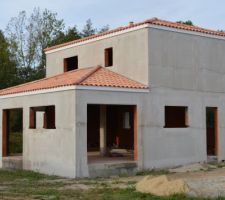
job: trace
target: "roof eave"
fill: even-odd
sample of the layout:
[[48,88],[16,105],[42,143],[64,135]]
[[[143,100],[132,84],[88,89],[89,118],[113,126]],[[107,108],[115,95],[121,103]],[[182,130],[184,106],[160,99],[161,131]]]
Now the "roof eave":
[[74,47],[83,45],[94,42],[108,38],[110,38],[119,35],[134,31],[149,27],[147,23],[142,23],[142,24],[135,26],[130,27],[123,30],[118,31],[103,35],[98,36],[93,38],[81,41],[80,42],[72,41],[68,43],[65,43],[51,47],[45,49],[45,54],[49,54],[52,53],[66,49],[72,48]]
[[14,93],[10,94],[0,95],[0,99],[14,98],[16,97],[29,96],[34,95],[45,94],[49,93],[66,91],[73,90],[79,90],[104,91],[117,92],[121,92],[140,93],[146,93],[150,91],[148,87],[144,88],[137,88],[119,87],[110,87],[96,86],[92,86],[74,85],[69,85],[67,86],[63,86],[52,88],[36,90],[20,92],[18,93]]
[[200,32],[188,30],[186,30],[179,28],[171,27],[160,25],[152,24],[148,24],[148,28],[152,28],[161,30],[170,31],[178,33],[182,33],[186,34],[199,36],[204,37],[215,39],[225,40],[225,37],[224,36],[214,35],[207,33]]

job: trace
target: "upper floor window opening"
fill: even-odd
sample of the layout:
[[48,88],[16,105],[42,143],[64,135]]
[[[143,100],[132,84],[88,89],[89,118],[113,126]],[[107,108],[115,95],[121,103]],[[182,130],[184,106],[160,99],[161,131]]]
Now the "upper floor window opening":
[[70,71],[73,70],[78,69],[78,56],[72,56],[74,57],[65,58],[64,61],[64,72]]
[[113,66],[113,48],[111,47],[106,49],[105,50],[105,67],[109,67]]

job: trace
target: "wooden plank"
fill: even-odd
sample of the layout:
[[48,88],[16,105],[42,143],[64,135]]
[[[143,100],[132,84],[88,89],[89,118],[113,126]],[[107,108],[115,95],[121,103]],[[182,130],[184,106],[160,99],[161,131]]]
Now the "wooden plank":
[[137,130],[138,132],[137,127],[138,120],[137,117],[137,106],[134,106],[133,113],[134,111],[134,119],[133,117],[134,121],[133,119],[134,126],[133,124],[134,132],[134,160],[137,161],[138,159],[138,134]]
[[7,123],[8,117],[8,112],[7,110],[3,110],[2,115],[2,156],[5,157],[6,157],[8,153],[7,150],[7,142],[8,144],[7,140],[8,126],[8,121]]
[[214,123],[215,137],[215,155],[219,156],[218,155],[219,149],[219,144],[218,146],[219,140],[219,135],[218,124],[219,126],[218,119],[218,109],[216,108],[214,108]]
[[30,129],[35,129],[36,127],[36,111],[32,108],[30,108],[29,124],[29,126]]

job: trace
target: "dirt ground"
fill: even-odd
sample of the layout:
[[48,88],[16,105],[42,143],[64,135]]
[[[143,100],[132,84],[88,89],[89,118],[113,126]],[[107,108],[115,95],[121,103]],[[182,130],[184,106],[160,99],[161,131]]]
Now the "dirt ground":
[[[202,197],[210,197],[209,199],[225,199],[225,198],[216,198],[220,196],[225,196],[225,165],[223,164],[205,165],[198,165],[192,165],[185,168],[179,168],[170,170],[154,171],[146,171],[138,173],[138,175],[129,177],[125,176],[120,177],[118,176],[104,178],[69,179],[43,175],[42,174],[26,171],[14,171],[0,170],[0,199],[44,199],[93,199],[97,200],[104,199],[113,199],[126,199],[133,200],[131,199],[170,200],[176,200],[181,199],[190,200],[199,200],[204,198]],[[138,193],[135,190],[135,184],[147,175],[154,177],[161,175],[166,175],[170,181],[171,180],[181,179],[185,181],[190,189],[190,191],[185,196],[161,197],[156,197],[151,195]]]
[[195,172],[177,173],[169,175],[169,178],[174,179],[183,179],[187,184],[190,189],[190,191],[188,195],[194,196],[213,197],[225,196],[225,168],[215,168],[217,169],[213,169],[204,171]]

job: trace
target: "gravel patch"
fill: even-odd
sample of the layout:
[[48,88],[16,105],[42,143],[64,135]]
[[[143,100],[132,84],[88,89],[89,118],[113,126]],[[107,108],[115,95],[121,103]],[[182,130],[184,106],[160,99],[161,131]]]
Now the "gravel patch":
[[204,178],[186,179],[185,181],[187,184],[190,190],[188,193],[188,195],[192,196],[205,197],[216,197],[225,196],[225,176],[222,176],[218,177],[210,177]]

